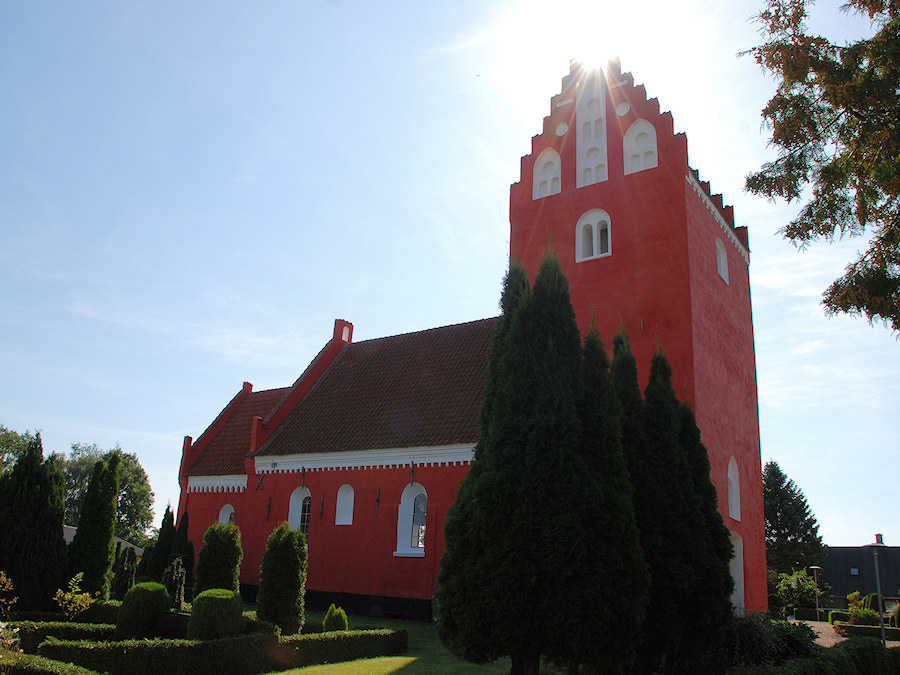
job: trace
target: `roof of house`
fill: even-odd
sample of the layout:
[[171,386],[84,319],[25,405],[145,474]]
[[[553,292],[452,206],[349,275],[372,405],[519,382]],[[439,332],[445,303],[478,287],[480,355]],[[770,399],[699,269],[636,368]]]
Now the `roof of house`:
[[256,454],[260,456],[446,445],[475,442],[477,438],[477,420],[483,394],[491,332],[496,319],[492,318],[395,336],[348,344],[315,385]]
[[188,471],[187,475],[233,475],[245,473],[245,458],[250,452],[250,438],[252,419],[257,416],[264,417],[280,402],[290,388],[287,387],[248,393],[238,404],[235,410],[226,420],[221,428],[209,442]]
[[[477,441],[477,421],[483,393],[491,333],[496,317],[411,333],[346,344],[318,380],[255,454],[261,456],[450,445]],[[250,453],[250,430],[253,417],[266,417],[285,399],[290,387],[248,393],[187,472],[188,476],[244,474],[244,460]]]

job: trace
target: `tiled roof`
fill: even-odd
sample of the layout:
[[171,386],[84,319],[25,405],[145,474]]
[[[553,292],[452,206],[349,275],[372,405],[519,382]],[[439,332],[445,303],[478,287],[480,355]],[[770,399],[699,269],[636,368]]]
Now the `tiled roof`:
[[474,442],[477,438],[477,421],[484,385],[491,331],[497,319],[492,318],[401,335],[347,344],[315,385],[256,454],[265,456],[307,453],[447,445]]
[[245,473],[245,458],[249,453],[251,425],[254,416],[264,417],[276,406],[289,390],[288,387],[248,393],[239,403],[234,411],[219,431],[209,442],[191,468],[187,471],[187,475],[232,475]]

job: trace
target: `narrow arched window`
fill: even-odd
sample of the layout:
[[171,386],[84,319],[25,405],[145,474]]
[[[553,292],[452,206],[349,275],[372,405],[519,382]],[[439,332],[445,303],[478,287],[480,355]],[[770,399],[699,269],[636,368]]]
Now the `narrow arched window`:
[[420,484],[414,482],[408,484],[403,491],[398,509],[397,532],[397,548],[393,555],[400,557],[424,557],[427,514],[427,493],[424,487]]
[[576,263],[596,258],[607,256],[611,254],[611,241],[610,218],[608,213],[600,209],[592,209],[581,216],[576,225],[576,240],[575,251]]
[[724,244],[718,237],[716,240],[716,253],[717,271],[721,278],[727,283],[729,282],[727,252]]
[[337,494],[335,522],[336,525],[349,525],[353,523],[354,492],[353,488],[348,484],[344,484],[338,490]]
[[230,504],[224,504],[220,510],[218,518],[218,524],[230,524],[234,522],[235,515],[235,511],[234,507]]
[[552,148],[546,148],[536,158],[533,169],[533,199],[539,199],[559,193],[561,188],[561,161],[558,152]]
[[289,504],[288,523],[292,529],[298,529],[308,535],[310,521],[311,503],[311,494],[308,488],[302,486],[295,489],[290,496]]
[[728,490],[728,504],[729,516],[735,520],[741,521],[740,492],[740,479],[737,464],[735,458],[731,457],[728,464],[727,480]]
[[657,140],[655,128],[649,121],[642,119],[637,119],[630,126],[623,139],[623,149],[624,171],[626,175],[653,168],[658,167]]

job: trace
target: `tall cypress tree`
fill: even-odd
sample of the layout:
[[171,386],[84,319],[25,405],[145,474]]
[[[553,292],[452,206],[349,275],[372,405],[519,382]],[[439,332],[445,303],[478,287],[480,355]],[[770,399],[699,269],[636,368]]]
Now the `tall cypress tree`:
[[441,560],[436,605],[437,630],[443,642],[458,658],[477,663],[493,661],[504,653],[498,637],[499,630],[491,613],[469,599],[484,596],[486,582],[490,575],[488,551],[497,534],[498,522],[485,517],[486,499],[493,496],[489,492],[490,476],[482,481],[482,475],[496,468],[489,441],[501,361],[507,349],[507,339],[513,314],[531,291],[524,268],[516,263],[512,263],[503,283],[500,305],[502,313],[493,330],[489,352],[484,394],[479,419],[479,438],[469,470],[459,489],[454,503],[448,511],[444,527],[445,541],[449,543]]
[[76,533],[69,549],[69,569],[70,577],[83,571],[82,589],[92,594],[99,593],[103,600],[109,600],[112,566],[115,558],[114,539],[118,490],[118,471],[120,460],[119,454],[112,454],[107,462],[100,460],[96,462],[85,496],[81,510]]
[[190,585],[193,581],[193,573],[195,557],[195,551],[193,543],[188,538],[189,519],[188,512],[185,511],[178,523],[172,550],[172,555],[180,557],[182,561],[186,574],[186,582]]
[[[593,581],[598,595],[603,599],[598,606],[584,608],[584,612],[598,615],[592,625],[596,630],[594,636],[596,650],[601,653],[604,667],[610,671],[630,666],[635,658],[648,598],[649,575],[640,543],[640,535],[632,501],[633,490],[622,447],[621,408],[609,370],[609,360],[595,327],[585,337],[580,396],[582,435],[582,451],[592,474],[599,479],[600,499],[597,508],[599,515],[589,536],[594,539],[602,555],[603,573]],[[612,602],[617,596],[627,598],[627,602]]]
[[260,580],[257,601],[258,618],[277,624],[285,636],[299,632],[304,623],[305,603],[305,588],[307,561],[306,540],[305,535],[298,530],[293,530],[287,522],[283,522],[270,534],[260,569]]
[[29,440],[29,445],[11,470],[0,476],[0,568],[8,574],[14,585],[15,592],[19,599],[17,610],[47,610],[53,607],[52,597],[56,589],[64,585],[66,572],[66,547],[63,535],[65,482],[63,474],[53,462],[43,460],[41,438],[39,434]]
[[[595,613],[583,611],[609,601],[594,582],[604,574],[600,544],[591,536],[601,500],[599,484],[582,452],[578,399],[582,343],[568,293],[568,284],[555,257],[546,257],[530,294],[520,298],[509,318],[505,340],[491,355],[499,358],[484,406],[475,464],[481,463],[463,494],[469,505],[458,509],[446,529],[447,548],[439,580],[437,611],[441,636],[454,654],[472,660],[491,660],[502,654],[510,654],[514,673],[537,673],[542,653],[575,662],[597,658]],[[478,534],[457,536],[466,526]]]
[[164,513],[158,535],[154,544],[144,573],[154,581],[160,581],[163,573],[171,560],[176,539],[176,530],[170,503]]
[[699,511],[698,548],[694,556],[694,588],[685,607],[689,609],[685,616],[688,629],[695,634],[704,635],[704,641],[686,641],[681,657],[682,663],[710,672],[723,669],[725,665],[721,658],[725,652],[726,628],[733,611],[730,598],[734,585],[729,566],[734,553],[729,532],[718,509],[718,495],[710,477],[711,468],[706,447],[702,443],[701,434],[693,411],[688,403],[679,400],[677,407],[679,422],[679,441],[685,453]]

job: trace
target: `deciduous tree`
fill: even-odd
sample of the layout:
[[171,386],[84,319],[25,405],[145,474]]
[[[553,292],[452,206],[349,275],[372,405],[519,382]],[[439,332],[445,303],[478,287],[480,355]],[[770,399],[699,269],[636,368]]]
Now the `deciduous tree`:
[[23,434],[17,432],[0,425],[0,474],[10,470],[19,457],[23,455],[35,437],[34,433],[27,431]]
[[798,216],[781,230],[784,235],[802,247],[817,239],[832,241],[843,236],[867,236],[868,247],[824,293],[824,305],[829,313],[844,312],[883,321],[900,331],[900,125],[897,112],[900,105],[900,5],[894,0],[848,0],[846,10],[860,13],[872,20],[873,36],[844,46],[808,32],[806,21],[811,0],[767,0],[758,18],[766,42],[748,51],[777,80],[777,90],[762,113],[778,157],[747,178],[747,189],[753,193],[790,201],[806,200]]
[[818,524],[800,488],[786,476],[775,461],[770,461],[765,464],[763,472],[763,490],[767,563],[769,570],[776,574],[789,573],[822,563],[824,556],[824,545],[818,533]]

